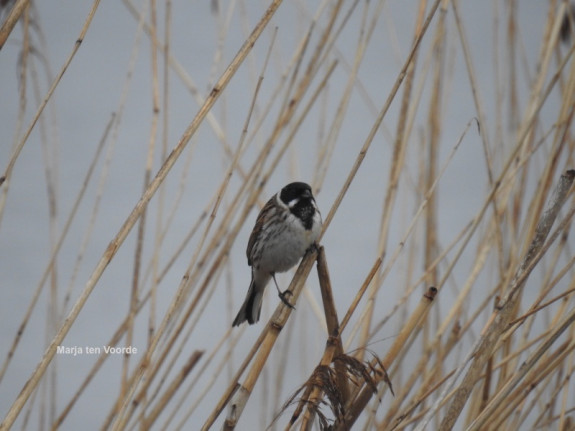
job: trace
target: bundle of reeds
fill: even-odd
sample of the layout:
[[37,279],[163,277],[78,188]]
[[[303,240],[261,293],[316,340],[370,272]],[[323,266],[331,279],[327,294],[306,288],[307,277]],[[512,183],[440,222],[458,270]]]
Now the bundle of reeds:
[[[441,0],[412,2],[339,0],[315,2],[211,2],[211,12],[206,5],[126,0],[113,6],[94,1],[70,43],[66,59],[54,59],[42,29],[46,5],[19,0],[1,3],[0,54],[0,71],[17,69],[17,82],[1,82],[20,96],[2,102],[17,121],[0,123],[15,143],[0,154],[0,243],[6,293],[2,310],[4,359],[0,367],[1,431],[13,427],[73,429],[83,420],[100,429],[277,429],[480,430],[575,429],[575,398],[571,376],[575,363],[574,250],[569,236],[573,217],[575,77],[572,9],[567,2],[555,0],[537,6],[538,13],[519,1],[471,2]],[[308,251],[295,271],[277,279],[292,292],[295,311],[268,294],[259,324],[230,327],[250,281],[244,251],[257,211],[279,187],[294,179],[310,182],[325,220],[319,246]],[[57,112],[75,96],[69,84],[89,73],[97,93],[104,62],[90,59],[91,42],[134,35],[131,53],[112,69],[123,86],[110,118],[79,136],[94,150],[77,152],[61,138],[73,124]],[[18,208],[31,195],[44,248],[25,244]],[[27,262],[29,275],[19,292],[27,304],[12,307],[16,285],[10,269],[27,256],[41,256]],[[97,19],[118,7],[125,14],[122,29],[107,30]],[[101,111],[108,98],[104,90],[85,104]],[[39,163],[28,150],[40,140],[43,157]],[[215,36],[207,36],[204,19],[210,15]],[[147,65],[138,63],[139,51],[145,51]],[[129,140],[148,143],[124,147]]]

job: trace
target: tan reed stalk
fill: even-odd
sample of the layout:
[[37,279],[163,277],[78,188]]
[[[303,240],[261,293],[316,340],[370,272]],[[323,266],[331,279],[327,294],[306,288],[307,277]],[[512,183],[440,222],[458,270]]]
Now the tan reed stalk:
[[[18,140],[24,120],[27,97],[28,70],[28,66],[30,54],[30,27],[29,8],[25,8],[23,24],[23,34],[21,64],[19,68],[19,80],[20,84],[18,117],[15,129],[15,136],[14,149],[18,144]],[[9,350],[6,358],[0,369],[0,384],[18,345],[21,336],[27,324],[31,312],[35,305],[31,305],[28,309],[14,340]],[[40,293],[38,288],[31,302],[35,304]],[[4,206],[0,202],[0,224],[3,216]],[[18,15],[24,11],[15,12],[17,4],[15,4],[10,14]],[[6,22],[3,26],[16,25],[7,23],[10,18],[6,17]],[[5,176],[0,179],[0,187],[5,180]],[[25,2],[17,2],[22,4]]]
[[[210,281],[213,275],[219,268],[221,264],[226,258],[227,252],[239,229],[244,222],[252,205],[248,204],[234,230],[235,233],[227,238],[225,244],[210,270],[206,280],[202,284],[196,296],[193,301],[187,309],[177,328],[174,332],[159,359],[155,361],[153,376],[159,368],[169,352],[170,348],[176,340],[188,318],[197,306],[199,300],[207,288]],[[257,198],[256,192],[265,184],[291,141],[295,132],[301,123],[301,118],[305,118],[309,109],[313,104],[324,87],[327,80],[335,68],[335,62],[328,70],[324,79],[320,84],[301,114],[300,119],[296,120],[294,127],[270,168],[253,192],[249,201],[252,202]],[[148,378],[136,397],[137,400],[143,394],[143,390],[148,387],[152,380]],[[192,283],[189,275],[183,277],[182,291],[184,286]],[[298,103],[293,103],[289,112],[290,116]],[[214,246],[211,245],[207,247],[208,251],[215,250]],[[306,88],[300,86],[299,90],[303,92]],[[301,99],[302,95],[301,93],[294,101]],[[260,157],[266,156],[269,153],[263,152]],[[270,138],[268,145],[272,144],[274,140]],[[187,271],[188,275],[192,268],[191,264]],[[131,410],[130,415],[132,414],[136,405]],[[227,223],[223,222],[222,225],[227,227]],[[261,164],[259,160],[255,164]],[[255,168],[252,172],[258,172]],[[228,215],[234,215],[230,211]],[[202,263],[199,267],[205,267]]]
[[[317,97],[321,90],[324,86],[327,79],[330,75],[334,68],[335,64],[328,70],[325,78],[323,83],[321,84],[309,103],[307,105],[302,116],[303,117],[305,116],[307,111]],[[219,258],[216,261],[212,268],[212,272],[217,268],[218,268],[221,261],[225,256],[229,247],[229,243],[235,238],[235,234],[226,240],[228,245],[224,246],[223,251]],[[236,234],[245,219],[252,205],[248,205],[236,227],[234,230]],[[289,137],[287,141],[275,162],[272,165],[271,171],[274,168],[282,154],[285,150],[297,128],[295,127],[291,137]],[[155,369],[157,370],[169,350],[169,346],[168,348],[164,350],[164,353],[159,361],[155,361]],[[256,166],[261,164],[261,162],[265,156],[270,153],[265,151],[261,153],[259,159],[255,162]],[[188,317],[195,307],[197,303],[198,296],[185,314]],[[267,145],[271,145],[277,138],[278,134],[276,134],[274,138],[270,138]],[[207,281],[200,289],[199,294],[201,295],[205,290],[207,286]],[[293,110],[297,105],[297,103],[293,103],[290,110],[289,115],[293,114]],[[177,336],[180,331],[176,331],[176,335],[171,337],[172,341],[170,342],[170,346]],[[256,199],[257,196],[254,192],[249,200],[252,201]],[[184,277],[184,282],[191,282],[188,276]],[[299,92],[304,92],[305,87],[300,86]],[[293,100],[299,100],[302,95],[300,94]],[[214,247],[210,245],[207,249],[210,250],[214,250]],[[260,187],[265,183],[265,179],[260,183]],[[186,318],[183,318],[181,326],[185,322]],[[223,226],[227,225],[227,223],[224,219]],[[252,172],[257,172],[257,170],[253,168]],[[301,121],[297,121],[296,125],[302,122]],[[203,262],[199,267],[204,267]],[[146,385],[149,385],[150,380],[148,380]],[[208,282],[212,276],[208,276]],[[234,213],[230,212],[227,214],[231,215]],[[217,238],[213,241],[218,241]],[[269,176],[269,172],[266,176]],[[237,196],[239,199],[240,195]],[[190,266],[188,273],[191,268]]]
[[[95,0],[77,39],[74,44],[72,50],[58,74],[54,79],[42,102],[39,106],[34,117],[24,135],[14,149],[12,153],[4,174],[0,178],[0,185],[4,188],[0,197],[0,223],[1,223],[8,191],[10,177],[16,161],[36,124],[67,69],[79,49],[91,23],[99,4],[99,0]],[[13,9],[14,13],[12,18],[17,20],[24,9],[28,2],[24,0],[20,0],[15,4]],[[14,25],[16,22],[8,21],[5,24],[7,33],[5,35],[7,38],[11,29],[9,25]],[[0,38],[0,48],[2,44],[2,40]]]
[[451,429],[469,396],[472,388],[475,384],[480,371],[490,357],[501,334],[511,318],[511,312],[515,309],[517,297],[534,265],[541,258],[540,253],[552,225],[568,195],[572,183],[575,178],[575,170],[562,176],[553,196],[545,213],[539,222],[536,234],[506,293],[506,297],[502,299],[501,304],[490,320],[490,323],[475,350],[473,361],[463,381],[459,386],[447,413],[442,422],[441,429]]
[[[332,362],[334,355],[339,355],[343,354],[343,348],[339,328],[339,323],[332,290],[324,248],[320,246],[318,254],[318,263],[317,267],[327,326],[327,334],[329,334],[325,350],[319,365],[322,366],[329,366]],[[301,399],[296,410],[292,416],[290,424],[294,424],[303,410],[304,406],[308,405],[300,427],[302,431],[311,428],[314,419],[315,413],[310,407],[317,404],[321,396],[321,388],[314,385],[312,391]],[[349,394],[348,385],[345,371],[342,367],[341,363],[337,362],[335,368],[338,387],[344,402]]]
[[[233,350],[240,338],[238,335],[231,342],[226,351],[226,353],[214,371],[210,380],[203,389],[197,396],[193,403],[189,406],[185,415],[178,423],[175,428],[176,430],[186,429],[186,422],[198,407],[204,397],[213,386],[215,383],[217,378],[223,370],[232,356],[231,354]],[[202,366],[201,372],[197,374],[191,382],[190,382],[186,392],[174,409],[174,413],[170,415],[167,421],[162,426],[163,429],[167,429],[170,422],[175,416],[175,412],[181,408],[186,401],[186,395],[190,394],[195,385],[199,379],[212,363],[211,361],[228,339],[233,329],[231,327],[222,338],[218,344],[210,354],[208,360]]]
[[[414,49],[404,71],[405,77],[404,89],[394,143],[393,153],[389,175],[389,182],[384,200],[380,229],[380,234],[378,246],[378,255],[382,256],[386,254],[388,234],[391,216],[398,190],[398,182],[404,166],[408,138],[406,130],[408,109],[409,109],[415,72],[419,51]],[[376,296],[383,283],[383,274],[378,274],[368,293],[368,303],[361,330],[359,346],[366,346],[372,323],[373,312]],[[414,33],[414,48],[418,45],[418,40],[420,41],[424,32],[423,22],[426,0],[421,0]],[[359,349],[356,355],[359,360],[363,360],[365,349]]]
[[[222,411],[231,406],[224,429],[243,429],[249,421],[253,429],[362,429],[366,430],[440,429],[440,422],[465,389],[464,416],[444,428],[497,429],[550,428],[564,430],[573,428],[575,413],[570,377],[575,365],[573,252],[568,232],[572,225],[572,191],[567,207],[530,265],[524,260],[560,171],[573,169],[573,94],[575,87],[574,45],[558,45],[559,27],[567,5],[563,0],[551,0],[541,29],[521,28],[524,8],[518,1],[494,2],[492,32],[494,85],[486,86],[476,41],[471,38],[468,10],[463,2],[435,1],[410,5],[415,29],[397,27],[390,2],[322,1],[311,14],[306,2],[282,5],[296,14],[294,29],[284,27],[283,14],[266,33],[269,45],[259,78],[256,72],[262,46],[246,36],[257,9],[247,3],[211,1],[212,8],[225,7],[214,19],[213,54],[206,82],[196,85],[187,55],[172,51],[171,3],[145,2],[137,9],[130,0],[123,2],[138,29],[126,75],[132,75],[141,35],[148,35],[153,115],[149,119],[150,145],[142,174],[149,187],[98,263],[67,320],[64,315],[97,217],[99,203],[122,118],[129,77],[110,127],[112,134],[93,208],[74,267],[61,265],[70,223],[77,222],[77,207],[91,181],[87,174],[59,237],[52,237],[52,250],[39,287],[31,295],[33,304],[0,371],[0,379],[22,351],[40,307],[44,284],[51,277],[52,296],[58,295],[62,326],[57,336],[64,339],[108,263],[132,228],[139,221],[133,252],[132,294],[107,345],[120,346],[148,340],[137,356],[111,364],[106,354],[96,357],[58,412],[50,405],[61,393],[62,369],[52,375],[50,348],[9,413],[24,428],[32,428],[35,421],[62,430],[80,414],[91,389],[106,379],[111,365],[124,376],[114,381],[100,429],[196,429],[206,417],[204,431],[224,422]],[[237,285],[246,281],[235,278],[236,250],[255,207],[265,203],[267,185],[285,176],[291,179],[308,175],[325,218],[325,238],[316,258],[323,308],[311,289],[306,289],[292,323],[284,327],[290,312],[281,303],[255,342],[257,326],[220,330],[206,343],[200,331],[216,309],[221,325],[229,326],[236,308]],[[251,58],[235,80],[244,93],[239,117],[223,84],[206,98],[202,95],[229,53],[228,40],[237,29],[245,43],[240,54]],[[205,203],[192,196],[193,216],[180,232],[179,215],[197,178],[192,170],[200,149],[212,145],[221,168]],[[454,205],[444,192],[453,186],[452,168],[480,188],[468,220],[452,226],[444,203]],[[177,119],[167,97],[182,89],[201,109],[170,156],[167,150],[169,123]],[[352,234],[368,218],[372,235],[359,265],[345,243],[337,251],[327,244]],[[361,277],[355,285],[344,285],[333,265],[328,273],[326,254],[351,255],[346,274]],[[382,163],[391,167],[379,184],[358,190],[356,182],[365,181],[364,165]],[[27,75],[35,72],[26,51],[18,68],[21,77],[20,121],[24,121]],[[343,198],[368,196],[368,204],[354,210],[345,226],[335,216],[340,209],[349,217]],[[55,263],[73,274],[67,291],[56,291]],[[474,116],[453,146],[453,114]],[[308,255],[292,281],[300,293],[314,260]],[[433,305],[417,297],[421,286],[436,286],[441,293]],[[188,149],[179,177],[163,182],[185,145]],[[457,157],[470,154],[469,141],[475,145],[473,175],[471,179]],[[144,222],[147,203],[157,193],[156,226]],[[461,81],[469,96],[464,110],[449,105],[461,95]],[[152,180],[151,156],[169,161]],[[374,81],[371,61],[384,51],[386,58]],[[543,32],[538,46],[523,44],[532,30]],[[346,359],[365,356],[365,350],[375,358],[356,364],[357,375]],[[104,146],[106,134],[89,164],[92,171]],[[462,375],[475,366],[469,386],[460,385]],[[160,123],[163,149],[154,149]],[[163,41],[157,20],[165,12]],[[480,344],[497,327],[492,344]],[[392,117],[395,124],[393,136],[385,127]],[[237,69],[226,72],[221,83],[233,77]],[[467,132],[477,123],[479,138]],[[211,109],[218,94],[223,96],[216,110]],[[266,70],[272,54],[277,68]],[[367,123],[355,119],[367,111]],[[301,389],[285,401],[295,385]],[[283,58],[287,40],[292,51]],[[17,132],[15,149],[23,142]],[[388,72],[398,74],[390,84]],[[336,309],[344,311],[340,324]]]
[[[249,51],[267,23],[281,2],[276,0],[268,9],[236,57],[214,87],[205,104],[185,132],[179,143],[170,155],[128,218],[103,255],[87,283],[85,288],[70,312],[66,320],[50,344],[37,368],[10,409],[0,429],[8,429],[13,423],[28,398],[40,380],[56,352],[56,348],[62,341],[80,312],[104,270],[119,248],[151,198],[179,156],[205,116],[235,72]],[[73,57],[71,56],[49,92],[50,95]],[[89,19],[83,30],[73,53],[76,52],[90,22]],[[92,17],[99,2],[96,1],[89,17]],[[153,351],[154,343],[152,343],[148,351]],[[141,368],[141,374],[145,368]]]
[[[489,399],[489,402],[483,411],[479,414],[468,428],[470,430],[479,430],[488,420],[496,423],[500,423],[511,415],[519,403],[523,402],[525,397],[529,394],[530,389],[539,385],[542,380],[547,377],[549,373],[554,372],[559,363],[563,361],[566,355],[572,352],[575,347],[572,342],[570,346],[566,344],[561,346],[553,352],[549,351],[551,346],[557,339],[575,320],[575,316],[572,312],[553,332],[540,347],[536,349],[522,365],[517,372],[497,394]],[[535,366],[544,355],[548,355],[547,362],[541,363],[536,369]],[[512,393],[512,391],[519,383],[523,378],[526,381]]]
[[[422,152],[427,155],[422,164],[421,175],[421,194],[427,197],[428,201],[425,211],[424,230],[424,247],[423,268],[426,268],[424,286],[437,286],[439,281],[438,268],[432,264],[437,258],[440,248],[438,241],[438,195],[433,183],[438,175],[441,125],[443,121],[443,113],[441,109],[445,95],[446,65],[446,28],[445,21],[447,1],[441,5],[443,13],[440,13],[433,40],[432,58],[433,88],[428,109],[429,141]],[[445,351],[440,344],[436,348],[438,359],[435,367],[429,367],[428,361],[420,361],[417,373],[422,374],[422,380],[428,380],[437,373],[441,373],[441,357],[445,355]],[[427,351],[434,348],[430,344],[438,339],[432,335],[430,325],[424,325],[422,329],[423,333],[423,343]],[[402,358],[397,358],[392,375],[400,375]],[[403,357],[411,350],[407,346],[402,353]],[[412,379],[418,378],[415,371],[412,375]],[[383,424],[389,423],[384,419]]]
[[[73,408],[77,401],[101,368],[104,363],[110,356],[105,353],[100,354],[100,355],[79,387],[57,418],[52,422],[52,430],[55,431],[60,428],[67,416]],[[127,315],[107,343],[108,346],[117,346],[125,334],[128,324],[128,317]],[[139,310],[141,310],[146,303],[146,300],[149,296],[149,294],[143,298],[139,305]]]
[[[358,71],[365,54],[365,50],[375,24],[375,17],[373,23],[366,35],[360,35],[356,50],[356,54],[346,84],[345,88],[332,123],[330,127],[326,141],[325,147],[320,149],[321,154],[317,157],[320,165],[316,170],[314,176],[314,184],[318,185],[320,189],[326,174],[335,146],[336,141],[342,127],[344,117],[348,109],[353,89],[357,82]],[[362,18],[362,28],[364,28],[369,5],[366,4]],[[343,27],[343,23],[338,31],[339,32]],[[357,3],[355,1],[353,8]]]
[[0,30],[0,50],[1,50],[13,29],[16,24],[21,17],[29,6],[30,2],[29,0],[17,0],[13,5],[10,11],[5,19],[3,24]]
[[[238,164],[239,158],[242,155],[245,148],[244,142],[247,135],[248,128],[256,101],[258,97],[259,91],[268,62],[270,53],[273,46],[273,38],[264,64],[258,83],[257,82],[251,105],[245,123],[243,132],[236,153],[234,154],[232,162],[223,177],[224,179],[216,194],[216,199],[209,216],[207,225],[200,243],[201,245],[205,241],[208,232],[215,219],[217,211],[230,180],[233,172],[236,168]],[[182,347],[175,353],[170,364],[164,372],[165,375],[169,373],[177,358],[182,351]],[[190,313],[186,313],[186,316],[180,321],[184,323],[188,322]],[[188,331],[188,335],[184,339],[188,339],[193,330],[194,326],[192,324]],[[160,359],[156,364],[154,369],[157,370],[164,360]],[[147,381],[151,382],[156,371],[150,373]],[[165,347],[164,352],[168,353],[170,349]],[[142,392],[137,398],[145,395]],[[176,329],[175,333],[178,334],[180,330]],[[144,405],[141,410],[146,410]],[[174,337],[171,339],[175,341]]]
[[[244,382],[234,389],[235,395],[230,401],[230,409],[225,421],[224,428],[226,430],[234,429],[252,392],[256,382],[277,339],[292,311],[282,303],[280,303],[262,334],[263,338],[257,354],[253,359],[253,363]],[[295,303],[312,268],[313,263],[317,256],[317,252],[314,248],[309,250],[304,257],[288,289],[294,294],[291,297]],[[214,421],[210,420],[204,424],[203,429],[208,429]]]
[[[170,87],[170,70],[169,55],[171,51],[172,11],[172,0],[167,0],[165,4],[164,35],[164,45],[162,67],[163,67],[162,76],[163,85],[162,92],[162,124],[161,147],[161,161],[166,159],[168,152],[169,137]],[[164,228],[164,216],[166,197],[166,187],[164,182],[160,187],[158,193],[157,218],[153,248],[154,252],[154,256],[150,265],[152,277],[151,297],[148,325],[148,342],[150,342],[155,331],[157,310],[156,299],[157,287],[159,280],[159,260],[164,238],[163,234]],[[158,42],[157,39],[152,38],[153,43]]]
[[[394,360],[404,346],[408,339],[424,320],[438,291],[432,286],[422,297],[417,307],[413,312],[407,322],[403,327],[385,357],[381,360],[381,365],[384,371],[389,369]],[[371,398],[373,393],[370,388],[364,387],[354,398],[346,409],[345,418],[340,421],[336,421],[334,429],[339,430],[349,429],[355,422]],[[385,374],[384,372],[379,378],[381,379]]]
[[[143,192],[147,189],[152,176],[153,162],[155,153],[157,132],[159,119],[159,103],[158,60],[155,45],[157,42],[157,17],[156,4],[155,0],[150,0],[151,32],[150,37],[152,41],[151,48],[152,102],[152,114],[146,162],[144,171]],[[125,346],[128,347],[133,345],[134,333],[134,322],[138,305],[140,292],[141,288],[140,283],[144,237],[146,230],[147,205],[143,210],[138,223],[136,245],[134,254],[134,265],[132,273],[132,280]],[[128,380],[128,372],[132,355],[125,355],[123,359],[120,393],[120,399],[127,390]],[[152,301],[150,301],[152,308],[155,298],[154,291],[152,288]]]
[[[206,109],[201,110],[196,119],[190,126],[184,136],[188,139],[199,125],[205,114],[213,104],[223,88],[229,81],[245,57],[246,57],[254,43],[261,33],[263,29],[281,2],[276,0],[268,9],[248,39],[240,50],[238,54],[214,88],[204,106]],[[171,320],[171,315],[177,308],[178,300],[188,283],[183,282],[179,289],[180,294],[177,295],[173,303],[172,310],[165,317],[158,332],[159,334],[154,338],[155,342],[152,342],[145,356],[138,367],[138,370],[132,379],[131,389],[128,399],[132,396],[136,388],[136,384],[141,377],[145,360],[150,356],[153,351],[169,320]],[[125,423],[131,415],[133,408],[129,414],[122,418],[124,409],[128,408],[128,403],[124,402],[121,410],[117,413],[119,418],[114,426],[117,429],[122,429]],[[174,152],[173,151],[167,161],[169,161]],[[186,139],[179,141],[184,144]]]
[[[53,81],[51,86],[39,107],[34,118],[23,136],[13,150],[9,163],[4,174],[0,179],[0,187],[3,187],[2,193],[0,197],[0,224],[4,213],[4,207],[9,187],[9,179],[16,161],[22,149],[39,118],[49,101],[51,96],[62,78],[67,68],[71,62],[88,30],[90,24],[99,3],[99,0],[94,3],[90,12],[71,53],[67,59],[59,74]],[[47,279],[51,272],[55,257],[65,236],[66,229],[59,238],[61,238],[55,246],[55,250],[45,271],[42,280],[37,288],[10,349],[8,356],[0,371],[0,381],[5,372],[24,332],[30,317],[34,309],[42,289]],[[69,223],[73,218],[73,215],[68,220]]]
[[[76,215],[80,204],[83,198],[104,145],[112,124],[114,117],[113,115],[106,128],[103,136],[99,143],[94,156],[88,169],[72,208],[65,222],[58,240],[52,250],[50,260],[42,276],[41,281],[36,289],[29,306],[20,325],[19,329],[11,345],[6,358],[0,370],[0,383],[12,359],[32,313],[43,288],[44,284],[52,270],[55,260]],[[67,294],[64,300],[62,310],[65,310]]]
[[144,427],[144,429],[150,429],[172,398],[174,394],[181,386],[188,375],[200,360],[203,355],[204,351],[195,351],[190,357],[184,366],[168,386],[168,387],[164,392],[164,394],[154,407],[150,413],[140,422],[140,426]]
[[[537,114],[541,107],[542,102],[546,99],[551,89],[557,81],[558,73],[556,73],[547,86],[541,93],[533,96],[531,104],[523,127],[520,132],[518,142],[504,166],[500,179],[495,182],[495,186],[492,190],[475,220],[470,233],[474,232],[477,226],[477,222],[482,218],[489,202],[499,188],[498,185],[501,184],[501,180],[507,172],[515,155],[521,147],[521,145],[529,135],[529,126],[533,124]],[[428,414],[426,418],[418,427],[419,430],[426,424],[434,411],[438,408],[438,402]],[[559,69],[562,69],[565,63],[563,62]],[[454,261],[452,265],[456,262]]]
[[[206,101],[198,89],[194,81],[185,68],[177,60],[172,53],[170,53],[166,46],[161,46],[156,37],[157,49],[163,51],[168,58],[168,62],[170,66],[190,91],[197,103],[199,107],[203,106]],[[207,122],[210,126],[218,139],[220,143],[222,143],[227,154],[231,154],[233,152],[225,145],[224,138],[224,133],[216,118],[212,112],[208,112],[205,117]],[[123,2],[130,13],[138,20],[140,15],[137,8],[134,5],[131,0],[123,0]],[[150,26],[146,21],[143,28],[149,36],[151,32]]]

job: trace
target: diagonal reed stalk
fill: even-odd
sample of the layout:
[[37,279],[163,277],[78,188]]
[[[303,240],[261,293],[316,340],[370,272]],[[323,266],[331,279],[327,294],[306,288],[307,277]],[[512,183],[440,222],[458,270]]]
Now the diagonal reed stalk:
[[[550,0],[545,13],[528,21],[521,1],[494,1],[487,8],[481,3],[441,0],[398,3],[385,1],[321,0],[311,11],[309,2],[268,1],[265,11],[256,3],[211,1],[213,36],[204,31],[199,42],[181,27],[182,5],[171,1],[120,2],[136,31],[120,101],[96,149],[90,153],[73,202],[58,192],[58,172],[69,172],[49,143],[45,114],[78,57],[99,2],[94,2],[76,43],[43,94],[37,74],[39,53],[48,55],[31,3],[15,0],[0,28],[0,54],[21,44],[14,147],[0,182],[0,250],[14,250],[4,237],[17,224],[9,206],[18,199],[30,143],[40,128],[49,209],[46,231],[50,247],[33,292],[25,291],[29,304],[5,348],[6,357],[0,370],[0,397],[12,401],[0,428],[68,429],[93,406],[100,430],[168,429],[373,430],[434,429],[573,429],[575,404],[570,378],[575,368],[574,326],[575,262],[570,234],[573,213],[575,82],[574,43],[558,42],[573,21],[566,1]],[[290,283],[295,311],[267,297],[259,326],[229,328],[246,284],[239,274],[245,265],[242,247],[255,213],[281,180],[309,180],[325,219],[320,246],[307,252]],[[143,125],[148,145],[135,175],[141,182],[132,201],[137,203],[123,223],[95,233],[103,212],[115,144],[122,141],[140,66],[137,59],[141,46],[148,48],[147,88],[135,87],[135,93],[144,94],[152,113]],[[117,316],[99,308],[100,318],[114,321],[102,336],[107,346],[138,346],[138,356],[94,355],[78,380],[68,378],[68,360],[55,353],[89,313],[82,312],[110,263],[118,263],[129,282]],[[35,338],[36,321],[49,322],[39,331],[46,348],[25,386],[9,387],[29,339]],[[182,110],[176,101],[184,95],[200,109],[169,153],[171,130]],[[112,239],[103,255],[96,256],[91,273],[83,274],[81,264],[89,255],[96,234]],[[78,224],[86,228],[74,263],[66,261]],[[197,80],[198,51],[210,47],[204,81]],[[23,40],[4,42],[21,16]],[[474,23],[479,17],[491,50],[479,43]],[[94,392],[102,382],[108,388],[105,399],[94,402]],[[37,105],[28,113],[28,88],[33,88]],[[59,285],[68,268],[72,274],[66,290]],[[76,277],[87,277],[83,290],[75,292]],[[99,184],[93,185],[98,164],[102,164]],[[408,21],[398,19],[398,11],[410,11]],[[81,214],[87,201],[90,208],[84,224]],[[536,29],[542,32],[535,44],[531,36]],[[309,277],[316,261],[318,278]]]
[[[192,122],[182,136],[178,144],[172,151],[154,178],[151,182],[98,263],[80,296],[45,352],[43,357],[36,369],[20,393],[0,426],[0,430],[9,429],[15,420],[27,400],[39,382],[56,352],[57,346],[61,344],[64,338],[83,307],[105,269],[145,209],[147,204],[156,191],[199,126],[204,118],[249,52],[255,42],[281,3],[279,0],[272,3],[248,39],[212,90],[210,95]],[[153,351],[154,343],[152,343],[148,352]],[[56,81],[52,88],[56,87]]]

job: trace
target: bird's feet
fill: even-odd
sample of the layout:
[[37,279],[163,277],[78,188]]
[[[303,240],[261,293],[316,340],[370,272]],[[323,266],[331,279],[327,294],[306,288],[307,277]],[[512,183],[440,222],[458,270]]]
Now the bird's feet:
[[319,253],[320,247],[321,247],[317,242],[313,242],[308,248],[306,251],[307,252],[311,251],[315,251]]
[[286,298],[287,295],[291,296],[294,294],[288,289],[286,289],[286,290],[282,292],[278,290],[278,295],[282,302],[287,306],[292,309],[296,309],[295,308],[292,304],[290,304]]

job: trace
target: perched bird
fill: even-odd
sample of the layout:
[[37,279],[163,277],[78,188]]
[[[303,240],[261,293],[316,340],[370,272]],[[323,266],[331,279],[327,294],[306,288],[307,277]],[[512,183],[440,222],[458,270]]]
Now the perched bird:
[[233,326],[238,326],[247,320],[249,324],[253,324],[259,320],[264,290],[269,281],[273,278],[282,301],[287,305],[293,308],[285,298],[285,294],[292,294],[289,290],[281,292],[275,280],[275,272],[284,272],[295,266],[305,253],[307,249],[315,243],[321,231],[322,219],[309,185],[302,182],[295,182],[287,185],[267,202],[259,214],[248,242],[247,251],[248,265],[252,266],[251,273],[251,281],[246,298],[239,312],[233,322]]

